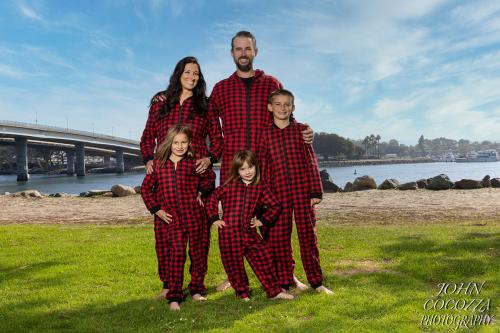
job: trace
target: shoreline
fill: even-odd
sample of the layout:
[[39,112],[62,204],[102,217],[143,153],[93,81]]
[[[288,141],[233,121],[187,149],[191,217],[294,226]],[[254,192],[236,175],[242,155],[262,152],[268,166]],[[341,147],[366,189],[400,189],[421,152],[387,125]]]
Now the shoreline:
[[[372,190],[357,192],[326,193],[323,200],[317,207],[318,224],[382,225],[393,224],[421,224],[452,223],[459,225],[462,223],[484,225],[485,223],[496,224],[500,222],[500,188],[482,188],[484,189],[431,191],[427,190],[402,191],[396,190]],[[145,207],[139,194],[125,197],[56,197],[28,198],[5,196],[0,196],[0,225],[19,224],[112,224],[151,224],[152,217]]]
[[380,165],[403,164],[428,163],[433,163],[437,161],[427,158],[399,158],[397,159],[372,159],[350,160],[326,161],[322,160],[318,160],[319,167],[342,167],[372,165]]
[[[340,167],[362,165],[379,165],[402,164],[425,163],[432,163],[437,161],[427,158],[399,158],[395,159],[371,159],[349,160],[318,160],[318,165],[321,167]],[[42,173],[39,169],[29,172],[30,175],[66,175],[66,168],[62,167],[61,168],[43,172]],[[115,174],[116,172],[114,168],[94,168],[87,171],[88,174]],[[145,170],[145,166],[136,166],[124,172],[127,173],[138,173]],[[4,171],[0,171],[0,175],[10,176],[8,175],[16,175],[15,171],[6,172]],[[220,168],[220,163],[215,163],[212,169],[219,170]]]

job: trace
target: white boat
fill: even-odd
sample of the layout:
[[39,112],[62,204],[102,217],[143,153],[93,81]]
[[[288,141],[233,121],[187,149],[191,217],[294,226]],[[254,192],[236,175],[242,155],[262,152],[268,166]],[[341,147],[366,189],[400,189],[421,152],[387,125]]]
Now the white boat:
[[479,151],[477,152],[473,151],[468,153],[466,157],[457,157],[454,162],[494,162],[498,161],[498,153],[496,150],[492,149],[488,149],[488,150]]

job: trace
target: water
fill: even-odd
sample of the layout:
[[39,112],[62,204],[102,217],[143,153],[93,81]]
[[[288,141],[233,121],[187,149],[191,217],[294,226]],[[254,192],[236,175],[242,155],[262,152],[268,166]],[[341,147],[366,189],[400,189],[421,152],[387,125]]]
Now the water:
[[[486,175],[493,177],[500,177],[500,161],[498,162],[474,163],[447,163],[443,162],[429,163],[383,165],[354,166],[346,167],[323,167],[319,169],[327,169],[335,184],[343,187],[347,181],[352,182],[357,176],[368,175],[373,176],[378,185],[388,178],[396,178],[402,183],[425,178],[430,178],[442,173],[447,174],[453,182],[464,178],[480,180]],[[69,177],[65,175],[31,175],[29,182],[17,183],[15,175],[0,175],[0,193],[21,191],[27,189],[36,189],[44,193],[50,193],[63,192],[75,194],[93,189],[98,190],[102,189],[107,190],[117,183],[132,186],[141,185],[144,173],[127,173],[122,175],[112,174],[90,174],[84,177]],[[218,169],[216,172],[218,178]],[[354,174],[355,169],[357,174]]]

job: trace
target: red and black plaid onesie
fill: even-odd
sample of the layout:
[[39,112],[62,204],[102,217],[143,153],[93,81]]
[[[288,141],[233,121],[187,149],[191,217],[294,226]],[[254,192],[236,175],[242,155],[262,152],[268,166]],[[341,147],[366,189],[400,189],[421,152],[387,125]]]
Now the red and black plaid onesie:
[[[205,157],[209,157],[212,163],[217,162],[221,156],[222,152],[222,134],[218,118],[211,118],[207,115],[199,115],[195,114],[193,99],[188,97],[181,106],[179,102],[165,115],[159,117],[159,112],[167,102],[159,102],[151,105],[145,128],[142,135],[140,145],[143,162],[146,163],[154,158],[155,150],[165,139],[168,129],[174,125],[180,123],[187,124],[193,132],[192,145],[195,151],[195,157],[198,159]],[[210,241],[210,227],[206,225],[204,245],[208,256],[209,245]],[[164,253],[157,253],[158,257],[168,258],[168,247],[161,247],[156,249]],[[161,280],[165,282],[167,278],[164,272],[159,271]],[[155,215],[155,224],[163,222]],[[206,140],[209,136],[210,146],[208,149]],[[162,232],[163,228],[157,231]],[[160,234],[156,237],[162,237]]]
[[279,282],[282,286],[286,288],[293,283],[293,275],[294,263],[292,253],[291,237],[292,231],[292,213],[296,224],[302,262],[309,283],[315,288],[321,285],[323,280],[315,230],[316,221],[314,209],[310,203],[312,198],[322,198],[322,187],[317,162],[311,145],[304,143],[302,132],[307,126],[296,122],[291,122],[289,126],[283,129],[278,128],[274,123],[263,130],[259,145],[258,154],[263,174],[263,179],[269,186],[283,206],[283,211],[273,226],[262,228],[262,234],[272,252]]
[[244,264],[245,257],[263,286],[268,297],[273,297],[282,291],[276,278],[271,255],[267,247],[255,228],[251,228],[251,219],[255,217],[257,212],[260,211],[259,218],[264,224],[271,224],[279,214],[281,207],[279,203],[266,185],[262,184],[252,185],[247,185],[239,179],[219,187],[209,198],[206,208],[212,223],[220,219],[218,213],[218,201],[222,202],[223,215],[222,219],[227,225],[219,230],[219,245],[223,265],[229,280],[238,297],[244,298],[249,297],[249,283]]
[[[213,163],[217,162],[222,153],[222,134],[218,118],[205,115],[200,115],[194,114],[192,98],[187,98],[181,106],[178,102],[166,115],[159,117],[159,112],[163,107],[166,102],[153,103],[150,107],[148,118],[140,141],[141,154],[145,163],[154,158],[155,148],[161,144],[165,138],[169,128],[176,124],[181,123],[188,125],[193,132],[192,145],[195,151],[195,157],[198,159],[205,157],[209,157]],[[208,149],[206,141],[208,135],[211,146]]]
[[158,268],[160,277],[165,283],[169,290],[166,298],[170,301],[181,301],[185,298],[182,289],[187,242],[189,241],[189,255],[191,263],[190,269],[191,281],[188,287],[191,294],[203,294],[206,290],[204,279],[207,269],[207,254],[204,245],[205,230],[208,223],[204,208],[200,206],[196,198],[199,192],[205,195],[212,191],[215,178],[215,174],[212,169],[206,170],[202,175],[196,173],[196,159],[186,157],[177,163],[177,167],[168,159],[163,167],[155,159],[153,163],[154,172],[146,176],[141,187],[141,194],[144,202],[149,211],[154,214],[161,209],[172,215],[172,221],[168,223],[156,218],[155,225],[156,250],[158,259]]
[[214,87],[210,99],[209,118],[221,118],[222,122],[222,130],[224,135],[222,161],[220,175],[220,183],[223,184],[227,178],[227,173],[233,157],[237,151],[244,149],[256,151],[259,134],[262,128],[272,123],[272,115],[267,109],[267,104],[270,93],[282,87],[281,83],[274,77],[266,75],[260,70],[256,70],[251,84],[248,89],[241,78],[235,73],[228,78],[217,83]]

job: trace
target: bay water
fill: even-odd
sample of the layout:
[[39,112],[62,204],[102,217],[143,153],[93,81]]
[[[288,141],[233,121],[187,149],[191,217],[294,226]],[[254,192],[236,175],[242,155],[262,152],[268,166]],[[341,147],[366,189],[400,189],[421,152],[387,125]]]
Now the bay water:
[[[366,175],[372,176],[378,184],[389,178],[395,178],[402,183],[425,178],[430,178],[440,174],[447,174],[453,182],[464,178],[480,180],[486,175],[500,178],[500,161],[494,162],[459,163],[447,162],[375,165],[340,167],[319,167],[327,170],[334,183],[342,187],[349,181],[352,182],[356,177]],[[28,189],[36,189],[46,194],[61,192],[76,194],[90,190],[108,190],[115,184],[134,186],[141,185],[145,173],[139,172],[121,174],[89,174],[83,177],[60,175],[31,175],[29,182],[16,182],[16,175],[0,175],[0,195],[7,191],[11,193]],[[218,178],[219,178],[219,170],[215,170]]]

